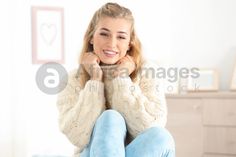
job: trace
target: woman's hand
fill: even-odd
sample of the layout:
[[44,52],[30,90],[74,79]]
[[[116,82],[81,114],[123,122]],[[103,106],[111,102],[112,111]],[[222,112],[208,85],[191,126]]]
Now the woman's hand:
[[117,76],[125,75],[128,76],[134,71],[136,67],[133,57],[129,55],[125,55],[124,57],[117,62],[118,66],[118,68],[116,72],[114,74],[115,78]]
[[91,52],[87,52],[89,53],[84,53],[83,58],[82,56],[82,61],[81,63],[84,68],[88,74],[89,74],[91,79],[93,80],[97,80],[101,81],[102,79],[103,73],[99,65],[100,61],[100,60],[96,54]]

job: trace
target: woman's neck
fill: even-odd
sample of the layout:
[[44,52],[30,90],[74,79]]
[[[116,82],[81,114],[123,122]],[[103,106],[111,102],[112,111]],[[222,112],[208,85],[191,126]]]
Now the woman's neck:
[[116,63],[114,64],[110,64],[102,63],[102,62],[98,65],[103,66],[111,66],[116,65]]

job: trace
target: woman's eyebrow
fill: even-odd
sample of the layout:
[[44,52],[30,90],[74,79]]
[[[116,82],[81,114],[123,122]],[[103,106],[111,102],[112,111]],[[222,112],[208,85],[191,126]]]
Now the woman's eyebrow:
[[[117,33],[125,34],[128,35],[128,33],[124,31],[118,31]],[[105,31],[112,32],[108,29],[106,28],[102,28],[99,30],[104,30]]]
[[118,33],[124,34],[128,35],[128,33],[124,31],[118,31]]
[[99,30],[104,30],[110,32],[110,30],[106,28],[102,28]]

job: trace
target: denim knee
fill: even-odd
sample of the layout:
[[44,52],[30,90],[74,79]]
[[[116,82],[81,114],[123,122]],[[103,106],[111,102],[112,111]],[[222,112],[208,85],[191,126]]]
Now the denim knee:
[[143,133],[147,132],[146,133],[148,134],[148,138],[150,138],[146,141],[154,142],[157,147],[162,148],[168,150],[175,150],[175,143],[173,138],[169,131],[165,128],[161,127],[153,127],[151,128],[150,128]]
[[160,127],[153,127],[146,130],[137,136],[126,148],[126,156],[129,157],[148,157],[152,156],[165,157],[175,157],[175,146],[174,141],[169,131],[164,128]]
[[90,149],[90,156],[93,157],[112,157],[110,156],[117,157],[123,157],[125,153],[124,148],[124,141],[126,133],[126,126],[125,121],[121,114],[114,110],[105,110],[100,116],[97,121],[93,132],[93,136]]
[[123,117],[120,113],[115,110],[109,109],[110,110],[105,110],[100,116],[98,119],[98,123],[102,121],[103,123],[104,121],[109,124],[110,122],[111,124],[115,122],[116,123],[125,124],[125,121]]

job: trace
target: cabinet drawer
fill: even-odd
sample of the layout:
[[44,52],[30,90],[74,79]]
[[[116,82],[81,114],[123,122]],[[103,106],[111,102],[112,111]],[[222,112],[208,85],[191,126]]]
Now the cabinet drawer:
[[[186,156],[191,157],[198,157],[202,156],[203,148],[203,137],[202,116],[202,107],[201,100],[197,99],[167,99],[168,107],[168,116],[167,129],[170,131],[174,138],[176,147],[176,157],[182,157]],[[194,142],[194,146],[192,145]]]
[[202,105],[201,100],[195,99],[188,99],[190,100],[182,99],[167,99],[168,109],[168,118],[167,125],[169,126],[182,128],[183,127],[192,127],[197,128],[200,126],[202,126],[202,110],[203,106]]
[[204,107],[203,112],[203,124],[206,125],[210,125],[229,126],[236,126],[236,99],[203,99],[203,103]]
[[236,128],[232,127],[224,127],[226,128],[220,127],[204,127],[204,152],[209,153],[214,153],[227,154],[236,155]]

